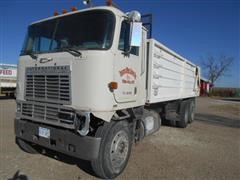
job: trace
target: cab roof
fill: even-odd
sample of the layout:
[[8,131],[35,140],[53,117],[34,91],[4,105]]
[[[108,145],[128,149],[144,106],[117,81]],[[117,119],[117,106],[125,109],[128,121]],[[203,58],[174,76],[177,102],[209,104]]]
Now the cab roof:
[[79,13],[84,12],[96,10],[107,10],[113,12],[115,15],[120,16],[126,16],[126,14],[122,11],[112,6],[99,6],[95,7],[92,7],[84,9],[74,11],[70,11],[66,13],[55,16],[53,16],[43,19],[36,21],[30,24],[31,25],[46,21],[59,18],[61,17],[68,16],[70,15]]

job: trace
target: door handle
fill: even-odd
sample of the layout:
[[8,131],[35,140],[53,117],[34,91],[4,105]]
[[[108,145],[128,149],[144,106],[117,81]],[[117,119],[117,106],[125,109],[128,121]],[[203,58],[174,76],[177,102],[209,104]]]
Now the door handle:
[[135,87],[134,90],[134,95],[138,94],[137,93],[137,87]]

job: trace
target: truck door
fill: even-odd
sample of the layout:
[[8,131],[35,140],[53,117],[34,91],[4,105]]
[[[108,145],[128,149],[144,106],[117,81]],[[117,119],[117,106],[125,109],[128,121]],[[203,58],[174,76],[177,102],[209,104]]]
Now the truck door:
[[142,52],[141,54],[142,49],[140,45],[140,47],[134,46],[131,47],[129,53],[126,53],[125,50],[129,46],[130,30],[130,23],[124,19],[121,24],[121,31],[119,37],[118,47],[115,58],[114,63],[114,81],[118,82],[118,87],[119,88],[114,91],[115,98],[118,103],[131,102],[132,102],[136,101],[139,97],[141,89],[140,89],[142,74],[141,75]]

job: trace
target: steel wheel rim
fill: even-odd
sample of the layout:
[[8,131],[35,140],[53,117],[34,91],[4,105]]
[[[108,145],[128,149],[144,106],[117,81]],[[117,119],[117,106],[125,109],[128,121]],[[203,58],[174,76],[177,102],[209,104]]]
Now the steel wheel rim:
[[121,169],[121,167],[124,163],[126,161],[129,149],[129,139],[127,134],[125,131],[121,130],[115,135],[111,144],[110,155],[110,159],[113,169],[116,173],[119,173]]

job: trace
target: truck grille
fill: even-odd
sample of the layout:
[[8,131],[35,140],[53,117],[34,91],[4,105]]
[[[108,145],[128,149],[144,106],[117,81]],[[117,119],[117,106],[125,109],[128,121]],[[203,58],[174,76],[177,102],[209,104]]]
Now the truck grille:
[[75,114],[74,110],[68,107],[64,107],[61,105],[48,104],[36,102],[27,102],[23,101],[25,102],[21,102],[21,116],[23,119],[27,119],[43,123],[55,125],[64,127],[69,128],[74,128],[74,120]]
[[70,71],[70,67],[68,66],[55,66],[53,67],[30,67],[26,68],[26,75],[25,94],[25,98],[28,100],[39,101],[63,104],[70,104],[71,100],[71,86]]

